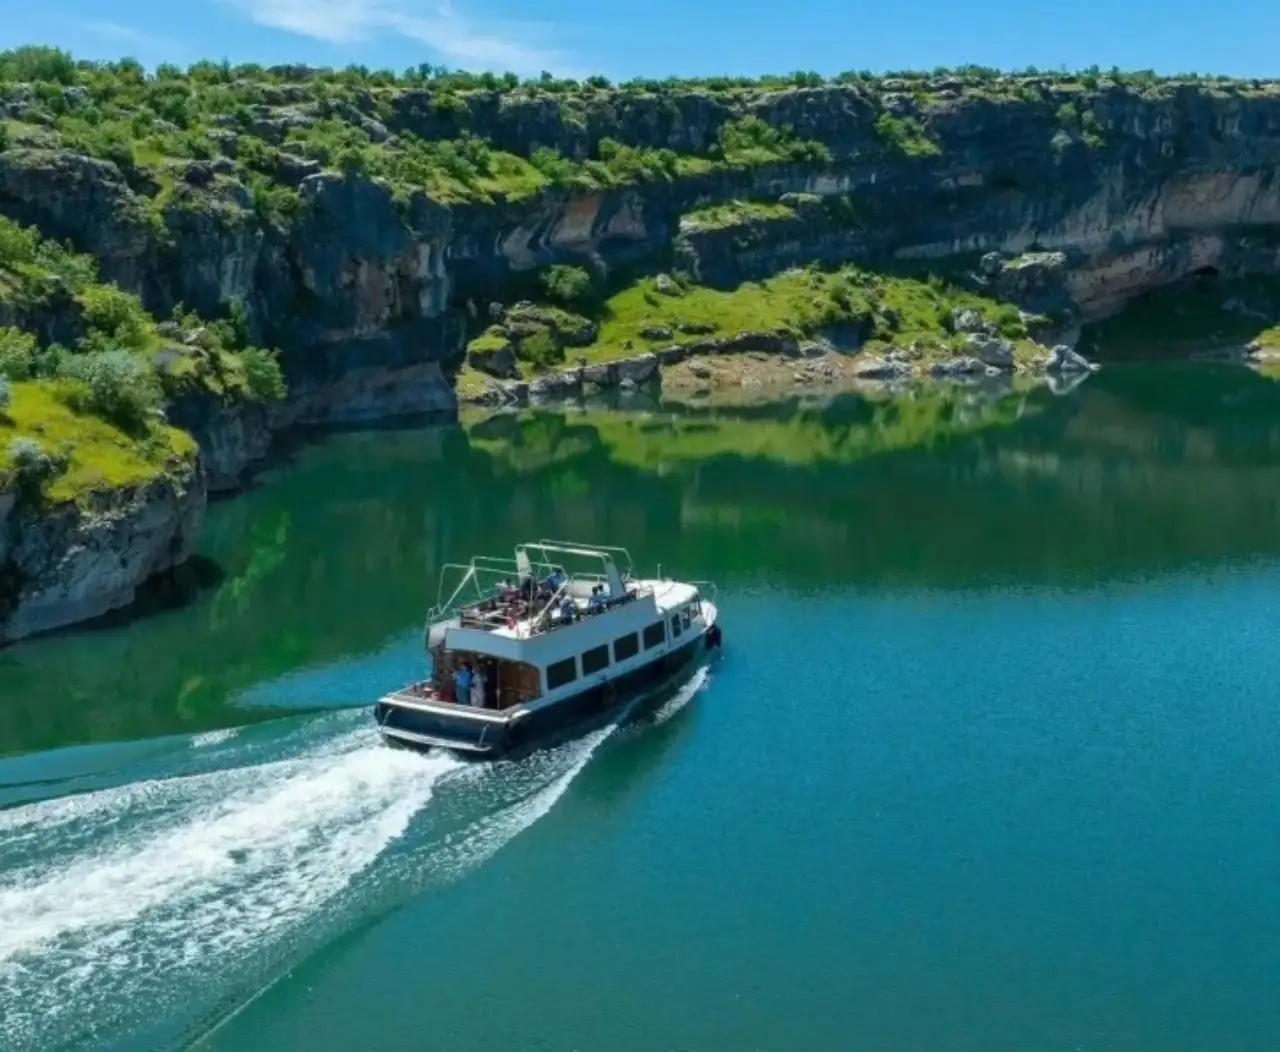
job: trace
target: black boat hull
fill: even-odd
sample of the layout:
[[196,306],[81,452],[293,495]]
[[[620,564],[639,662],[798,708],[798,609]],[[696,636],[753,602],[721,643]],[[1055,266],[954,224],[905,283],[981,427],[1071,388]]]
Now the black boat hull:
[[373,713],[385,740],[394,745],[424,750],[442,748],[467,758],[488,760],[519,755],[581,734],[634,706],[659,685],[674,678],[704,652],[720,647],[720,625],[714,624],[687,643],[618,678],[511,719],[479,719],[465,712],[454,714],[403,706],[383,700],[376,705]]

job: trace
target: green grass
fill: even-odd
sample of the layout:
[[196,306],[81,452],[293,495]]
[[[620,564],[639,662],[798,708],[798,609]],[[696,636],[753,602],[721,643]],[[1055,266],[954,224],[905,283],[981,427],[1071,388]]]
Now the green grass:
[[724,203],[711,205],[686,212],[681,220],[681,230],[708,231],[728,228],[747,222],[777,220],[794,218],[795,212],[791,206],[778,202],[747,201],[736,200]]
[[[752,331],[785,331],[800,336],[812,334],[824,326],[855,321],[864,327],[869,352],[918,343],[926,357],[950,356],[960,345],[949,329],[950,315],[955,308],[972,308],[997,324],[1005,337],[1025,342],[1026,331],[1015,308],[955,287],[940,279],[886,274],[847,268],[830,273],[812,269],[787,271],[760,283],[745,283],[730,291],[691,285],[680,297],[659,294],[652,279],[643,279],[607,298],[599,314],[600,334],[595,344],[578,352],[595,361],[626,357],[673,342],[689,343],[709,337],[681,334],[679,325],[713,326],[715,337]],[[672,340],[650,340],[641,335],[642,330],[656,326],[672,329]]]
[[17,438],[33,439],[50,454],[67,453],[69,469],[46,485],[46,499],[57,502],[83,499],[89,494],[144,483],[193,460],[197,449],[192,438],[177,429],[156,425],[141,440],[96,417],[75,413],[58,396],[58,384],[46,382],[14,383],[9,407],[0,413],[0,484],[12,480],[14,467],[8,451],[10,443]]

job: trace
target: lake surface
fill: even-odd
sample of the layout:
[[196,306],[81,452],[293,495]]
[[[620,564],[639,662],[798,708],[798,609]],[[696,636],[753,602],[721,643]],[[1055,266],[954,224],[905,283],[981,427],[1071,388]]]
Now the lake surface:
[[[1239,369],[1106,369],[1069,394],[924,391],[910,397],[700,412],[540,412],[468,422],[464,427],[339,434],[300,448],[249,493],[211,507],[197,564],[153,599],[150,615],[0,651],[0,1049],[237,1052],[455,1050],[1075,1052],[1079,1050],[1273,1052],[1280,1029],[1280,646],[1280,387]],[[481,766],[382,748],[371,728],[371,700],[424,667],[419,637],[441,564],[545,535],[628,546],[640,567],[718,581],[726,647],[656,702],[656,712],[516,763]]]

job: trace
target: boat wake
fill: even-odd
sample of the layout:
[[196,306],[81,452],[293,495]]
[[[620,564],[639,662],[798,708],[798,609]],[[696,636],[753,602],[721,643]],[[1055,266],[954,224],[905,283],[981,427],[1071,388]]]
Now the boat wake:
[[108,1046],[146,1030],[148,1048],[185,1043],[327,937],[482,863],[550,811],[616,724],[517,763],[470,766],[450,756],[385,748],[361,711],[307,718],[306,745],[287,735],[287,755],[263,759],[271,744],[228,737],[184,746],[186,756],[217,754],[218,768],[146,780],[0,810],[0,1030],[0,1047],[9,1052]]
[[[346,710],[182,739],[167,759],[121,784],[88,783],[81,792],[0,809],[0,1047],[6,1051],[180,1047],[207,1033],[309,952],[336,934],[479,866],[551,811],[602,744],[654,695],[638,699],[606,727],[512,763],[468,764],[448,755],[385,748],[369,724],[367,710]],[[709,680],[703,666],[643,721],[650,725],[673,718]]]

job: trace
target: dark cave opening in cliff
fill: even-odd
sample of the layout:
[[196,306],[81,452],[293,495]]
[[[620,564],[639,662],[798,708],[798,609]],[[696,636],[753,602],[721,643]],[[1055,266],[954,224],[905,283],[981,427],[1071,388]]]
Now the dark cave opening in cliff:
[[1198,282],[1213,282],[1221,276],[1218,268],[1211,265],[1207,265],[1198,268],[1191,273],[1190,277]]

